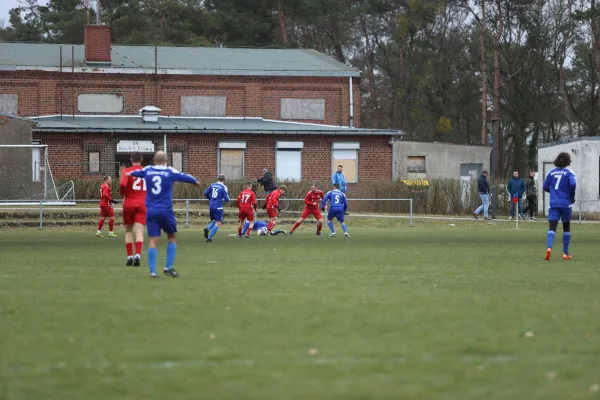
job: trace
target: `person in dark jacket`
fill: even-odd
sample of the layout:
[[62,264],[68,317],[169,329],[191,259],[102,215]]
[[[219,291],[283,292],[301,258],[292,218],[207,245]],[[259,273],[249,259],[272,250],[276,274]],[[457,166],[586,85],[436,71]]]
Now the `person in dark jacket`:
[[523,214],[522,207],[522,197],[526,190],[526,186],[524,180],[519,177],[518,171],[513,171],[513,178],[508,182],[507,186],[507,190],[510,195],[511,206],[510,211],[510,219],[515,218],[515,203],[511,200],[515,197],[519,198],[518,199],[518,217],[524,220]]
[[478,190],[482,203],[482,205],[477,208],[473,214],[474,218],[478,220],[478,216],[483,210],[484,220],[489,220],[488,216],[489,206],[489,184],[487,180],[488,175],[487,171],[483,171],[481,176],[479,177],[477,182]]
[[529,212],[529,221],[535,221],[534,213],[537,208],[537,188],[535,180],[535,171],[531,171],[526,183],[526,189],[527,205],[524,210],[525,214]]
[[277,187],[274,182],[273,176],[272,175],[267,168],[263,168],[263,177],[256,180],[260,185],[264,187],[265,193],[267,195],[271,192],[278,188]]

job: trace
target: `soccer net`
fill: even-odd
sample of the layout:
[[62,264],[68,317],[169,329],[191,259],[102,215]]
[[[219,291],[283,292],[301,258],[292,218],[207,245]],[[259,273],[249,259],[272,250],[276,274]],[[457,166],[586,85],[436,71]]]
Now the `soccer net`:
[[46,145],[33,145],[0,145],[0,206],[30,205],[42,203],[48,205],[75,205],[75,195],[74,184],[71,180],[60,185],[56,186],[49,163],[48,149]]

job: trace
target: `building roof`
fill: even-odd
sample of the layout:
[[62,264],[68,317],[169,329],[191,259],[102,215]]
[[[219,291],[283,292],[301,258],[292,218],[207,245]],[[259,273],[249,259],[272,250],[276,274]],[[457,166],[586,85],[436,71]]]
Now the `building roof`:
[[541,144],[538,144],[537,149],[541,148],[552,147],[558,145],[566,144],[575,142],[584,141],[596,141],[600,140],[600,136],[581,136],[583,137],[569,138],[553,142]]
[[266,135],[270,134],[289,135],[322,135],[373,136],[402,136],[404,132],[397,130],[379,130],[283,121],[271,120],[260,118],[229,117],[217,118],[191,117],[174,117],[160,116],[158,123],[143,123],[141,116],[132,116],[71,115],[67,116],[45,116],[31,118],[38,123],[32,132],[39,133],[161,133],[216,134],[249,134]]
[[36,44],[31,43],[0,43],[0,70],[31,70],[60,71],[62,46],[62,61],[63,71],[71,72],[74,64],[75,72],[96,73],[112,73],[155,74],[155,49],[156,51],[156,73],[161,74],[194,75],[282,76],[335,77],[360,77],[359,71],[316,51],[307,49],[256,49],[159,46],[124,46],[112,45],[111,50],[112,63],[106,66],[89,66],[84,62],[85,49],[83,45]]

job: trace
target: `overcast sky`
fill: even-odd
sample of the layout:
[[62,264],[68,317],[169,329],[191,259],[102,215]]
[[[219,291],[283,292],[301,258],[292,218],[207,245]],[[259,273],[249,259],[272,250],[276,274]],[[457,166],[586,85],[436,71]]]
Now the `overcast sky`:
[[[9,25],[9,10],[11,9],[19,6],[19,0],[0,0],[0,20],[4,20],[5,25]],[[38,0],[38,4],[44,4],[48,1],[44,0]]]

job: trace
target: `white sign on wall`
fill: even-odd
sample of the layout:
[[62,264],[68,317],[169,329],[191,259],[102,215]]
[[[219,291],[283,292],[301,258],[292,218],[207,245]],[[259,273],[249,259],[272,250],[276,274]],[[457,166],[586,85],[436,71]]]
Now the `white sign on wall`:
[[117,143],[117,152],[120,153],[126,152],[125,153],[137,152],[154,153],[154,143],[151,141],[140,141],[122,140]]

